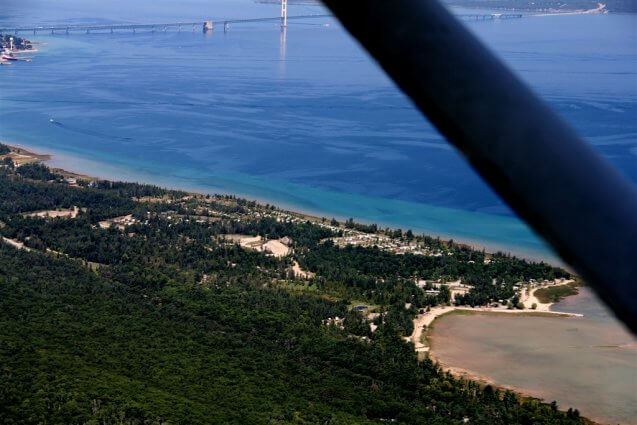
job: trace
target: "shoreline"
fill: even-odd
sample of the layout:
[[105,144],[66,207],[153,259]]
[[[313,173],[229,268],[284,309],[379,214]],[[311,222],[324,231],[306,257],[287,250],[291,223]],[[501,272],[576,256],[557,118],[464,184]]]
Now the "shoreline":
[[[5,140],[0,139],[0,143],[4,144],[12,149],[19,151],[26,156],[30,156],[34,159],[28,162],[43,162],[51,171],[66,177],[72,177],[87,180],[98,180],[128,182],[156,186],[169,190],[180,191],[194,195],[229,195],[245,199],[249,201],[254,201],[262,205],[273,205],[293,215],[313,221],[321,221],[323,218],[315,213],[296,209],[292,210],[289,206],[281,205],[276,205],[270,200],[259,198],[250,198],[240,195],[220,190],[216,192],[206,192],[203,188],[163,185],[160,183],[154,183],[135,178],[129,180],[101,173],[86,174],[85,172],[73,170],[73,167],[54,163],[58,157],[65,157],[71,160],[76,159],[72,156],[58,153],[44,154],[35,152],[40,150],[21,143],[10,142]],[[92,162],[99,162],[92,160],[85,160]],[[53,164],[47,164],[47,162],[53,162]],[[343,219],[339,221],[344,221],[347,219]]]
[[627,13],[625,12],[612,12],[607,9],[606,4],[599,2],[597,8],[585,9],[544,9],[519,8],[507,7],[487,7],[468,4],[452,4],[451,7],[455,7],[467,9],[488,10],[500,12],[503,11],[521,13],[526,16],[550,16],[573,15],[599,14],[620,13]]
[[[29,152],[36,156],[47,158],[38,160],[60,174],[67,174],[72,177],[94,180],[106,180],[132,182],[153,185],[172,190],[177,190],[199,195],[217,194],[234,196],[259,203],[263,205],[273,205],[289,213],[314,221],[321,221],[323,217],[327,219],[335,218],[342,223],[350,218],[336,214],[323,213],[298,207],[279,200],[274,200],[220,189],[181,185],[174,185],[161,179],[155,181],[151,175],[136,175],[131,171],[119,168],[123,167],[107,162],[103,163],[96,160],[62,152],[55,152],[44,154],[35,153],[40,151],[49,149],[1,139],[0,142],[12,148]],[[560,259],[557,255],[551,256],[550,251],[545,254],[537,251],[520,249],[516,250],[511,247],[493,242],[479,240],[432,230],[413,228],[414,233],[440,239],[444,241],[452,240],[459,245],[464,245],[476,250],[484,250],[491,253],[500,252],[532,262],[542,262],[562,268],[572,273],[572,269]],[[111,171],[86,174],[88,173],[74,166],[72,162],[86,162],[105,166]],[[401,228],[406,231],[409,227],[357,218],[356,223],[369,224],[377,224],[379,228],[389,228],[393,230]]]
[[552,285],[543,285],[535,287],[529,291],[523,289],[521,298],[519,302],[522,302],[526,309],[531,309],[533,304],[536,304],[537,308],[533,311],[544,312],[552,312],[551,308],[555,303],[542,303],[535,295],[536,291],[540,289],[560,286],[569,285],[578,285],[578,282],[573,280],[565,280],[565,281],[556,283]]
[[[428,339],[428,335],[436,320],[448,314],[473,314],[508,315],[512,314],[530,316],[567,317],[583,317],[583,314],[575,313],[554,311],[550,309],[555,303],[540,303],[539,300],[533,301],[530,296],[525,300],[520,300],[526,307],[523,309],[509,309],[506,307],[481,307],[459,306],[437,306],[422,314],[417,315],[413,320],[414,328],[412,334],[404,339],[413,343],[417,353],[430,353],[430,345]],[[537,289],[570,284],[575,280],[566,280],[561,282],[556,282],[552,284],[538,286],[529,293],[533,294]],[[525,305],[528,301],[537,303],[537,309],[532,309]],[[423,343],[424,339],[427,343]]]
[[545,13],[540,13],[532,16],[549,16],[572,15],[599,14],[606,14],[610,12],[606,8],[606,4],[602,3],[598,3],[598,7],[590,9],[580,9],[559,11],[559,10],[549,10]]
[[[437,357],[430,355],[430,359],[434,362],[437,363],[442,370],[451,374],[457,379],[462,379],[475,382],[482,386],[486,386],[489,385],[495,389],[509,391],[515,394],[519,399],[527,401],[530,400],[537,400],[544,403],[551,403],[544,398],[531,395],[525,389],[514,386],[501,384],[498,383],[493,379],[485,375],[479,374],[473,371],[459,367],[450,366],[446,364]],[[607,425],[606,421],[602,422],[602,419],[592,419],[586,416],[579,416],[584,420],[586,424],[595,425]],[[560,406],[558,410],[564,412]]]
[[[419,358],[427,358],[438,365],[445,372],[451,374],[454,378],[468,380],[476,382],[482,386],[490,385],[495,389],[512,391],[519,398],[525,400],[538,400],[544,403],[549,403],[553,400],[552,396],[519,386],[502,384],[487,374],[480,373],[463,367],[450,365],[446,361],[436,354],[434,338],[429,338],[434,329],[437,320],[445,316],[454,314],[495,316],[507,314],[507,311],[491,311],[475,308],[450,308],[448,310],[437,314],[432,318],[423,335],[427,343],[426,349],[418,353]],[[509,312],[524,316],[549,317],[583,317],[583,314],[548,310],[550,311],[518,310]],[[586,424],[604,425],[618,422],[601,417],[587,416],[585,411],[580,413]],[[558,303],[545,303],[548,308]],[[561,284],[572,284],[574,281],[568,281]],[[559,404],[561,400],[556,400]]]
[[[491,377],[465,368],[450,365],[433,353],[433,345],[430,337],[435,325],[436,321],[445,316],[454,314],[473,315],[486,315],[495,316],[512,315],[536,317],[583,317],[583,314],[566,312],[554,311],[550,308],[556,303],[541,303],[533,297],[535,291],[542,288],[572,284],[577,282],[571,279],[538,286],[530,290],[526,300],[519,301],[525,305],[525,309],[510,309],[503,307],[440,306],[434,307],[422,314],[417,315],[413,321],[414,329],[411,335],[405,338],[406,341],[413,343],[415,352],[420,360],[427,358],[439,365],[442,370],[449,373],[456,378],[473,381],[483,386],[489,385],[498,389],[511,391],[522,399],[534,399],[547,402],[541,398],[531,395],[522,388],[514,386],[501,384]],[[537,302],[537,309],[531,309],[526,306],[527,302]],[[585,418],[590,424],[601,425],[601,423]]]
[[[15,145],[3,143],[7,146],[13,150],[7,156],[11,158],[16,166],[19,166],[30,163],[43,162],[48,161],[52,159],[52,155],[48,154],[43,154],[35,153],[32,149],[23,147],[19,145]],[[0,140],[0,144],[4,141]]]
[[[541,390],[527,388],[520,386],[499,383],[496,379],[484,373],[480,373],[473,370],[458,366],[452,366],[435,353],[435,343],[429,342],[430,348],[426,355],[432,362],[437,363],[443,372],[447,372],[457,379],[469,380],[477,383],[483,387],[489,385],[495,389],[511,391],[518,397],[523,400],[537,400],[543,403],[549,403],[555,400],[558,404],[558,409],[564,412],[563,408],[564,404],[560,403],[560,399],[553,396],[545,391]],[[609,419],[602,415],[587,412],[587,408],[585,411],[580,410],[580,415],[586,424],[598,425],[627,424],[633,422],[619,422],[613,419]],[[479,315],[497,315],[497,313],[492,313],[476,311],[477,312],[466,312],[466,314]],[[544,312],[538,312],[534,316],[545,317],[551,317]],[[580,409],[584,409],[587,405],[579,404]],[[465,312],[448,312],[452,314],[460,314]],[[433,327],[428,330],[433,330]]]
[[[419,356],[425,356],[440,367],[442,371],[447,372],[457,379],[461,379],[475,382],[484,387],[488,385],[498,390],[510,391],[516,395],[520,400],[537,400],[544,403],[549,403],[552,401],[540,396],[532,395],[530,391],[524,388],[500,383],[490,376],[465,368],[457,366],[452,366],[446,362],[434,353],[433,345],[431,339],[427,337],[427,351],[419,354]],[[494,316],[504,314],[500,312],[476,311],[458,310],[452,310],[438,316],[433,320],[432,325],[427,330],[428,335],[432,330],[436,320],[449,314],[491,315]],[[523,315],[545,317],[555,316],[560,317],[567,317],[568,313],[564,313],[538,312],[534,314],[531,312],[520,310],[519,315]],[[605,425],[598,419],[591,419],[586,416],[580,416],[585,420],[587,424],[598,425]]]
[[[439,306],[433,308],[428,312],[418,316],[414,321],[414,333],[406,339],[413,342],[416,347],[415,352],[419,355],[426,352],[430,359],[438,363],[443,370],[449,372],[455,377],[475,381],[482,385],[490,385],[496,388],[505,389],[513,392],[522,399],[538,399],[527,394],[517,388],[498,384],[488,376],[484,376],[467,369],[447,365],[430,352],[430,343],[426,346],[420,342],[421,338],[426,338],[436,320],[444,315],[456,313],[469,314],[487,314],[496,315],[513,314],[531,316],[567,316],[571,317],[582,316],[575,313],[567,313],[550,311],[520,310],[510,310],[505,308],[452,306]],[[20,165],[52,161],[55,155],[38,153],[33,148],[20,144],[13,143],[9,144],[1,140],[0,142],[10,147],[14,151],[7,156],[18,157]],[[66,169],[48,166],[52,171],[62,175],[66,178],[70,177],[89,180],[103,179],[98,176],[91,176]],[[321,221],[320,217],[306,213],[292,210],[288,212],[313,221]],[[16,248],[30,250],[12,240],[3,238],[3,242],[11,245]],[[200,195],[203,193],[184,189],[184,192]],[[570,281],[556,283],[556,285],[572,283]],[[417,325],[419,318],[423,321]],[[426,331],[422,328],[426,324]],[[551,305],[547,303],[547,309]]]

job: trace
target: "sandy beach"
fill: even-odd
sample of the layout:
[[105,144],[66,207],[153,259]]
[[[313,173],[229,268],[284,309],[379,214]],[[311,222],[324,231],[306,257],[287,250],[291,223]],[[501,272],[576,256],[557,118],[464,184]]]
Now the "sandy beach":
[[11,158],[13,162],[16,166],[19,166],[30,163],[47,161],[52,159],[52,156],[48,154],[39,154],[15,144],[11,144],[3,140],[0,140],[0,143],[10,147],[12,151],[8,154],[4,155],[0,155],[0,159],[7,157]]
[[445,371],[450,373],[457,378],[474,381],[482,385],[490,385],[499,389],[512,391],[522,398],[533,397],[521,389],[514,386],[501,384],[491,377],[466,368],[450,365],[434,354],[427,339],[427,335],[438,318],[456,312],[464,312],[470,314],[495,316],[499,315],[516,316],[528,316],[531,321],[534,317],[581,317],[582,315],[578,313],[552,311],[548,310],[552,304],[543,304],[543,311],[483,307],[476,307],[438,306],[423,314],[418,315],[414,320],[414,331],[406,340],[413,343],[418,356],[421,360],[426,357],[435,362]]
[[[74,177],[89,180],[103,180],[131,182],[154,185],[171,190],[178,190],[198,195],[216,194],[237,196],[264,205],[273,204],[291,214],[303,219],[313,222],[321,222],[327,219],[335,218],[342,223],[351,217],[317,210],[312,210],[290,204],[280,200],[275,200],[236,191],[227,191],[223,189],[212,187],[205,187],[177,182],[140,171],[132,171],[108,161],[101,162],[97,160],[60,151],[50,147],[43,148],[38,145],[29,145],[22,142],[10,141],[6,140],[0,143],[33,152],[44,150],[50,154],[48,159],[43,159],[53,172],[60,174],[66,177]],[[560,267],[570,271],[569,266],[561,261],[558,257],[548,254],[526,249],[520,246],[505,245],[487,240],[476,239],[443,231],[418,228],[412,228],[414,233],[437,237],[444,241],[452,240],[457,244],[461,244],[476,250],[485,250],[489,252],[501,252],[532,261],[543,261],[549,264]],[[363,224],[376,224],[381,228],[397,229],[401,226],[380,220],[368,221],[359,218],[357,221]]]
[[553,306],[554,311],[583,313],[583,317],[560,317],[542,312],[532,313],[533,317],[513,314],[509,315],[477,312],[469,315],[458,313],[445,316],[428,329],[429,352],[425,355],[455,376],[514,391],[524,397],[533,397],[549,402],[556,400],[561,411],[571,407],[580,409],[582,415],[600,424],[633,424],[637,413],[635,406],[635,365],[637,342],[632,334],[616,320],[610,311],[599,301],[590,288],[582,287],[577,295],[569,296]]
[[552,311],[550,309],[551,304],[542,304],[538,302],[538,308],[534,310],[530,309],[509,309],[506,307],[478,307],[456,306],[437,306],[422,314],[417,315],[413,322],[414,329],[411,335],[405,339],[413,343],[415,348],[416,352],[421,353],[429,352],[429,346],[423,342],[423,336],[426,337],[426,333],[428,329],[436,319],[446,314],[456,311],[460,311],[472,313],[497,314],[511,314],[533,316],[553,316],[576,317],[581,317],[581,314],[564,312]]

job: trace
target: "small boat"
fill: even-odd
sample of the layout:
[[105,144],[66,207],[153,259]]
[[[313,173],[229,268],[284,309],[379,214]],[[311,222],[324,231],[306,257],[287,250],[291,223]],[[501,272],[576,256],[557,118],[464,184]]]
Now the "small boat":
[[52,118],[50,118],[49,122],[50,120],[50,123],[55,123],[55,120]]
[[1,59],[8,61],[16,61],[19,59],[13,56],[6,55],[2,55]]

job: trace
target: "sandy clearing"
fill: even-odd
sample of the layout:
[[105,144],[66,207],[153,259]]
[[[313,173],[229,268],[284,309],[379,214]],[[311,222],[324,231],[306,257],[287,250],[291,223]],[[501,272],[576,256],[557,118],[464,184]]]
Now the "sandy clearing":
[[303,270],[300,266],[296,260],[295,262],[294,260],[292,269],[293,271],[295,276],[300,279],[310,279],[315,277],[315,273]]
[[239,243],[241,247],[249,249],[254,249],[259,251],[268,253],[276,257],[283,257],[291,253],[291,249],[284,243],[280,240],[272,240],[266,241],[262,236],[249,236],[237,234],[226,234],[224,235],[220,235],[220,237],[230,242]]
[[248,248],[255,248],[256,245],[260,245],[262,242],[262,236],[246,237],[245,236],[240,238],[239,242],[241,247]]
[[31,248],[26,247],[22,242],[4,237],[2,237],[2,241],[11,246],[17,249],[28,251],[31,251]]
[[125,228],[127,226],[135,223],[135,219],[134,219],[132,214],[123,216],[117,217],[99,222],[99,227],[103,229],[110,229],[111,225],[115,225],[118,229],[123,231]]
[[288,247],[278,240],[270,240],[261,246],[261,250],[269,252],[276,257],[282,257],[288,255],[291,251],[289,247]]
[[43,211],[39,211],[31,213],[25,213],[23,217],[30,217],[53,218],[68,218],[75,219],[78,215],[81,210],[77,207],[73,207],[72,209],[52,210]]

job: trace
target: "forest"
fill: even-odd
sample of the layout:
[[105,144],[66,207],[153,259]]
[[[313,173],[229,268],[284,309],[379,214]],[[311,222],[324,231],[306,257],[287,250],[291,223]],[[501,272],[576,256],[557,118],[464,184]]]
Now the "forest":
[[[228,196],[195,196],[145,185],[84,180],[77,188],[48,177],[41,170],[24,172],[0,168],[0,235],[24,243],[24,250],[0,242],[0,424],[377,424],[390,422],[408,424],[585,424],[577,410],[519,397],[513,393],[453,377],[428,359],[418,360],[412,344],[405,342],[415,309],[450,301],[444,285],[437,296],[426,295],[414,282],[412,277],[460,276],[480,289],[486,278],[502,280],[505,288],[516,279],[568,275],[561,269],[500,254],[485,264],[482,252],[452,244],[453,260],[392,254],[375,248],[336,247],[329,241],[335,232],[311,221],[279,221],[267,215],[276,209]],[[225,241],[224,234],[261,235],[270,239],[288,237],[294,249],[292,255],[277,257]],[[378,304],[383,312],[375,321],[378,328],[372,333],[367,320],[350,306],[353,300]],[[24,213],[75,207],[82,212],[75,218],[33,217]],[[299,279],[289,274],[293,260],[317,275],[312,279]],[[100,221],[126,215],[133,217],[125,228],[99,226]],[[328,323],[333,317],[345,318],[343,327]]]

